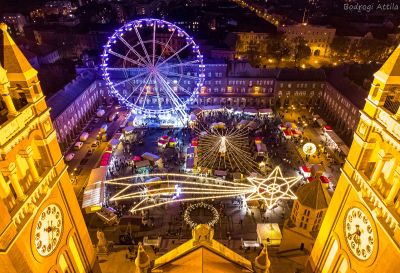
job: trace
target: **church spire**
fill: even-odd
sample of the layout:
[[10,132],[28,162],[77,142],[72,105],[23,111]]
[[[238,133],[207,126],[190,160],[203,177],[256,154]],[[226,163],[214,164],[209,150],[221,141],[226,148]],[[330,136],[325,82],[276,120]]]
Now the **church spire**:
[[7,76],[7,72],[0,64],[0,94],[2,97],[8,111],[8,115],[10,116],[14,116],[18,114],[9,92],[10,84]]
[[139,273],[147,273],[150,263],[150,259],[148,255],[144,249],[142,245],[142,243],[139,243],[138,249],[137,256],[135,260],[135,264],[137,269]]
[[266,244],[264,244],[264,246],[262,250],[259,255],[255,258],[255,271],[258,273],[269,273],[270,264],[270,260],[269,260],[267,248]]
[[381,81],[386,83],[387,84],[394,84],[394,83],[398,84],[400,81],[400,44],[393,52],[380,69],[373,75]]
[[11,82],[24,82],[28,81],[37,76],[37,72],[30,64],[9,34],[7,30],[8,28],[5,23],[0,23],[0,34],[1,38],[0,59],[1,64],[7,72],[8,78]]

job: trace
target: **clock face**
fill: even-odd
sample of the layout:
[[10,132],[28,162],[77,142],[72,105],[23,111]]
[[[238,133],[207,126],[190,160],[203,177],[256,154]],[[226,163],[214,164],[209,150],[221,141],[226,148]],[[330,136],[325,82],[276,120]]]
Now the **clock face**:
[[34,226],[34,243],[36,249],[41,256],[47,256],[51,254],[56,248],[61,238],[62,231],[63,227],[63,216],[60,207],[54,204],[51,204],[44,208],[40,213],[37,221]]
[[367,260],[371,255],[373,251],[375,237],[371,222],[364,212],[360,209],[356,207],[352,207],[347,213],[345,220],[344,229],[344,233],[346,237],[346,241],[349,248],[352,254],[356,257],[361,260]]

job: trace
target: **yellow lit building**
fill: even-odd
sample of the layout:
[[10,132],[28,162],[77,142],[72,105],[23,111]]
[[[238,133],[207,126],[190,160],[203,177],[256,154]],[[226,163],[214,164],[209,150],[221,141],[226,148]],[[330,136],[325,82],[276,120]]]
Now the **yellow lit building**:
[[[268,273],[269,263],[268,255],[266,249],[255,262],[254,270],[251,262],[228,248],[222,244],[213,239],[214,230],[207,225],[201,224],[192,229],[192,239],[184,243],[155,260],[151,273],[184,273],[188,272],[195,273],[206,272],[221,273],[230,272],[228,273],[261,272]],[[145,262],[143,267],[147,267]],[[262,269],[265,271],[258,271]],[[138,263],[135,264],[139,267]]]
[[364,108],[361,112],[361,116],[348,157],[343,168],[342,173],[315,243],[306,268],[308,272],[343,272],[384,273],[399,272],[400,264],[400,192],[400,108],[400,45],[392,54],[379,71],[374,74],[374,79]]
[[0,127],[0,271],[9,273],[32,272],[42,273],[49,272],[98,272],[96,259],[92,244],[75,196],[50,118],[49,109],[46,104],[37,75],[37,71],[33,69],[7,32],[6,24],[0,24],[0,60],[1,64],[0,69],[1,116]]
[[280,253],[292,254],[290,259],[300,264],[305,264],[314,244],[317,235],[331,199],[331,197],[320,179],[320,173],[315,179],[315,180],[300,187],[296,193],[297,198],[294,202],[293,209],[289,218],[285,223],[283,230],[283,237],[279,249]]

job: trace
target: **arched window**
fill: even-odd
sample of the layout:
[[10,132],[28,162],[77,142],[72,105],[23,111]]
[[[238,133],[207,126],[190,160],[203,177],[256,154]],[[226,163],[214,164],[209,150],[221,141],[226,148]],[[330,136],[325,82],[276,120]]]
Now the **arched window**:
[[337,272],[340,273],[345,273],[347,272],[349,267],[348,262],[346,258],[343,258],[338,268]]
[[75,241],[72,236],[69,238],[68,245],[71,251],[72,255],[73,258],[77,267],[76,273],[77,272],[81,273],[85,272],[85,270],[80,256],[79,252],[75,243]]
[[330,270],[332,266],[333,262],[339,247],[338,243],[334,238],[334,241],[331,247],[329,252],[322,270],[322,273],[326,273],[330,272]]

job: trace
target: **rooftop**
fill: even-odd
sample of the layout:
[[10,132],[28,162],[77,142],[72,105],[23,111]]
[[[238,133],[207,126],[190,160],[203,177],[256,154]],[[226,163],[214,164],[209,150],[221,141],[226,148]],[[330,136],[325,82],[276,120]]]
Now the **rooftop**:
[[322,69],[309,69],[287,68],[283,68],[285,69],[280,69],[277,75],[277,80],[286,81],[325,81],[326,79],[325,71]]
[[318,179],[314,181],[306,184],[302,186],[297,190],[296,194],[298,198],[298,202],[304,206],[317,210],[324,209],[328,208],[331,198],[327,190]]
[[96,75],[89,71],[84,71],[78,76],[70,83],[47,100],[47,104],[51,109],[50,113],[53,120],[67,108],[79,95],[83,93],[85,89],[89,87],[96,79]]
[[365,103],[365,99],[368,95],[368,91],[364,89],[347,78],[344,74],[346,70],[345,68],[339,68],[328,72],[327,81],[344,96],[352,102],[357,108],[362,109]]

